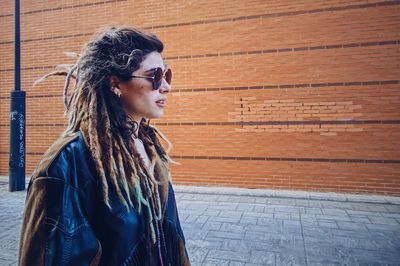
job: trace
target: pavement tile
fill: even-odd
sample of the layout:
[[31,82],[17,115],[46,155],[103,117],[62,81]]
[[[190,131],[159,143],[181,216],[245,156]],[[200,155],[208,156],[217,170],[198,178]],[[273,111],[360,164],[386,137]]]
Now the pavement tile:
[[319,221],[318,224],[321,227],[334,228],[338,228],[338,226],[336,222],[337,221]]
[[293,206],[288,206],[282,205],[284,206],[275,206],[274,211],[275,212],[294,213],[292,212],[298,213],[299,209],[297,207]]
[[264,234],[264,242],[265,242],[272,245],[276,247],[287,248],[301,248],[304,246],[304,242],[303,237],[301,234],[295,234],[286,232],[284,233],[278,233],[274,232],[272,233],[268,233]]
[[246,252],[250,252],[252,249],[252,243],[254,242],[247,240],[239,240],[231,239],[227,239],[223,241],[221,246],[220,249],[222,250],[237,251]]
[[323,201],[311,200],[310,200],[308,204],[309,207],[321,208],[323,207],[322,202]]
[[385,217],[391,218],[400,219],[400,213],[382,213],[382,216]]
[[318,219],[316,220],[327,220],[342,221],[346,221],[350,222],[351,220],[349,216],[347,215],[318,215],[318,214],[314,216]]
[[215,231],[211,230],[209,231],[208,232],[207,237],[211,237],[225,239],[239,239],[239,240],[244,238],[244,231],[242,235],[234,232],[233,232]]
[[400,213],[400,205],[387,205],[385,206],[388,211],[391,212]]
[[16,263],[15,259],[10,259],[0,258],[0,266],[6,266],[13,265],[13,263]]
[[191,247],[189,257],[192,264],[198,265],[202,263],[207,255],[210,249],[211,248],[195,247]]
[[290,220],[282,220],[282,223],[284,227],[300,227],[301,225],[300,221]]
[[380,261],[381,266],[382,265],[391,265],[396,266],[400,265],[400,254],[397,249],[397,251],[395,252],[381,251],[379,253],[371,252],[368,250],[352,249],[351,252],[352,252],[352,256],[355,257],[358,265],[371,265],[371,261]]
[[190,250],[198,248],[206,248],[211,249],[220,248],[222,244],[223,240],[218,241],[214,239],[211,240],[213,241],[205,240],[197,240],[191,239],[188,243],[187,241],[186,247],[190,249]]
[[274,217],[259,217],[257,221],[257,225],[270,225],[274,224],[276,225],[277,223],[282,221],[282,219],[278,219]]
[[337,222],[339,228],[345,230],[363,231],[367,231],[366,225],[362,223],[350,222],[340,221],[336,221],[336,224]]
[[182,195],[181,195],[180,199],[183,200],[188,200],[192,199],[197,195],[195,194],[190,194],[186,193]]
[[257,224],[258,218],[255,216],[247,216],[243,215],[239,222],[241,224]]
[[234,210],[238,207],[237,206],[238,203],[219,202],[216,204],[211,204],[208,206],[208,210],[220,210],[225,211],[230,210]]
[[263,205],[267,204],[268,200],[268,198],[264,197],[258,197],[255,199],[255,203],[260,204],[265,204]]
[[309,200],[307,199],[295,199],[295,206],[305,207],[309,207]]
[[240,198],[239,202],[244,203],[255,203],[256,199],[255,197],[244,196]]
[[343,209],[347,209],[346,205],[341,201],[335,201],[323,200],[325,201],[321,201],[322,208],[330,208]]
[[366,240],[370,238],[370,232],[367,230],[348,230],[332,228],[327,229],[330,230],[330,234],[333,236],[342,236],[349,237],[360,238]]
[[301,222],[303,227],[317,227],[319,226],[319,222],[316,220],[302,220],[302,222]]
[[209,258],[205,259],[201,265],[204,266],[217,266],[215,265],[222,266],[229,266],[230,260],[214,259],[207,259]]
[[[235,196],[225,195],[218,195],[216,199],[215,198],[215,202],[231,202],[231,198]],[[240,200],[240,197],[237,198]],[[234,202],[236,202],[235,200]]]
[[371,244],[372,242],[381,253],[381,251],[397,253],[399,252],[400,240],[398,237],[393,237],[389,236],[387,237],[375,237],[371,240]]
[[247,264],[245,262],[231,261],[229,265],[230,266],[244,266]]
[[354,203],[351,203],[352,208],[350,209],[357,211],[370,211],[368,204],[364,203],[356,202],[352,202]]
[[350,218],[352,222],[361,223],[371,223],[371,222],[369,218],[365,216],[362,216],[350,215]]
[[252,212],[254,210],[255,206],[254,204],[248,203],[238,203],[236,210],[237,211],[245,211]]
[[319,247],[326,246],[330,247],[332,246],[336,247],[357,248],[372,250],[376,248],[376,247],[373,243],[368,241],[367,242],[365,238],[358,238],[343,236],[337,236],[333,235],[328,239],[322,239],[317,237],[311,236],[305,236],[304,241],[306,248],[310,246],[321,246]]
[[245,262],[249,261],[250,257],[250,252],[248,251],[239,251],[241,252],[236,251],[218,250],[210,250],[208,253],[207,258],[215,259],[232,260],[241,262]]
[[266,207],[261,205],[255,205],[253,211],[253,212],[260,213],[264,213],[264,211]]
[[244,237],[245,240],[250,240],[263,241],[264,239],[264,234],[262,231],[261,233],[258,231],[246,231]]
[[183,220],[187,223],[194,223],[200,216],[197,214],[193,214],[191,215],[187,215],[186,219],[181,219]]
[[308,265],[357,265],[355,258],[351,257],[349,249],[344,247],[336,246],[322,246],[318,243],[314,245],[310,245],[306,246],[307,258]]
[[219,230],[221,226],[222,222],[218,222],[208,221],[203,225],[202,229],[205,230]]
[[291,219],[292,216],[291,213],[276,212],[277,213],[273,213],[273,217],[276,219]]
[[213,217],[212,220],[218,222],[225,222],[238,223],[240,221],[241,217],[241,216],[224,217],[216,216],[218,217]]
[[277,253],[276,256],[276,266],[298,265],[306,265],[306,259],[305,254],[301,251],[292,251],[292,249],[290,253],[283,254],[285,253]]
[[201,215],[194,221],[199,224],[203,224],[211,217],[206,215],[205,215]]
[[263,233],[267,231],[268,230],[268,226],[267,225],[263,226],[259,225],[255,225],[249,224],[250,225],[246,225],[245,229],[249,231],[256,232],[261,232]]
[[366,227],[371,231],[376,230],[380,231],[381,230],[386,231],[390,231],[399,232],[400,230],[400,224],[396,225],[384,224],[366,224]]
[[368,206],[367,204],[367,209],[368,207],[369,211],[376,212],[385,213],[389,212],[388,208],[386,208],[385,204],[369,204]]
[[222,223],[220,228],[218,229],[221,231],[227,232],[244,233],[245,229],[245,226],[240,224],[224,223]]
[[244,211],[242,217],[251,217],[264,218],[268,219],[273,218],[273,213],[262,213],[248,212]]
[[219,210],[208,210],[208,209],[202,212],[203,215],[214,216],[220,216],[218,215],[222,212]]
[[300,216],[302,220],[312,220],[316,221],[317,220],[316,215],[319,215],[317,214],[312,214],[304,213],[300,213]]
[[341,209],[327,208],[322,208],[321,210],[324,215],[341,216],[346,216],[349,214],[347,214],[346,210]]
[[239,203],[241,198],[240,196],[229,196],[227,199],[228,202],[232,202]]
[[218,215],[218,217],[237,217],[241,218],[243,214],[243,212],[241,211],[236,211],[222,210]]
[[198,214],[199,211],[205,211],[209,205],[211,203],[207,202],[191,202],[190,204],[186,204],[183,206],[179,206],[177,202],[177,207],[180,208],[185,208],[187,210],[196,210]]
[[370,216],[369,215],[369,220],[374,224],[384,224],[395,225],[399,225],[399,224],[396,219],[388,217]]
[[272,265],[270,266],[275,265],[276,261],[276,257],[275,259],[276,254],[272,252],[269,252],[254,250],[251,251],[250,259],[250,263],[254,264],[255,265],[265,265],[267,266]]

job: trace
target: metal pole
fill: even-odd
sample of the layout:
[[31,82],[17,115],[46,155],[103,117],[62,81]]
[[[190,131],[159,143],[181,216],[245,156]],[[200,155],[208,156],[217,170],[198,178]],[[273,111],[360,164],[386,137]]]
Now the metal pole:
[[25,118],[26,110],[25,111],[26,98],[25,91],[21,91],[20,78],[20,9],[19,0],[15,0],[15,43],[14,47],[15,55],[15,68],[14,72],[15,76],[14,81],[15,87],[10,96],[10,146],[9,169],[9,191],[18,191],[25,190],[25,174],[26,156],[25,152],[26,146],[25,142],[26,138],[25,131],[26,122]]

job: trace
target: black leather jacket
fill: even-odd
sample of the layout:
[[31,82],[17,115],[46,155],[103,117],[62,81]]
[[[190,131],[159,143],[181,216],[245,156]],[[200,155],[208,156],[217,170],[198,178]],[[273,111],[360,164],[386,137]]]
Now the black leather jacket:
[[[118,199],[116,193],[110,192],[111,204],[113,208],[111,212],[100,199],[101,191],[90,154],[79,131],[76,135],[60,139],[49,149],[47,158],[41,162],[33,175],[28,185],[19,246],[19,265],[114,265],[159,265],[156,258],[150,262],[144,255],[144,237],[143,216],[132,210],[128,213]],[[168,193],[163,222],[167,251],[164,255],[164,265],[190,265],[184,236],[179,219],[172,182],[168,182]]]

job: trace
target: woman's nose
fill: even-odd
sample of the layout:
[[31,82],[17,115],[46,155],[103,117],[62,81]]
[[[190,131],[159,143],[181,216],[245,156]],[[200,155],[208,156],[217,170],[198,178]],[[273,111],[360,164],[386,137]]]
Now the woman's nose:
[[171,89],[171,85],[169,84],[168,83],[164,78],[163,81],[160,87],[161,92],[169,92]]

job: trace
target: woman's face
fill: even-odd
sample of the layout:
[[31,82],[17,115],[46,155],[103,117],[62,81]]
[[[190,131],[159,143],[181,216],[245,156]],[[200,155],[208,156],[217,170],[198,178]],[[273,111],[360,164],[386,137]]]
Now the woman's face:
[[[151,79],[141,78],[133,78],[127,82],[120,82],[118,87],[119,87],[121,95],[120,96],[124,108],[128,115],[130,115],[138,121],[143,117],[150,119],[160,117],[164,114],[164,110],[167,99],[166,95],[171,89],[171,88],[164,78],[161,85],[157,90],[153,90],[152,81]],[[150,52],[141,63],[139,69],[133,72],[132,75],[141,76],[152,76],[153,70],[158,67],[161,67],[165,73],[166,67],[163,61],[161,54],[157,52]],[[160,99],[164,99],[164,105],[157,103]]]

